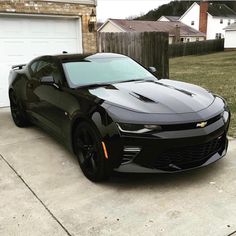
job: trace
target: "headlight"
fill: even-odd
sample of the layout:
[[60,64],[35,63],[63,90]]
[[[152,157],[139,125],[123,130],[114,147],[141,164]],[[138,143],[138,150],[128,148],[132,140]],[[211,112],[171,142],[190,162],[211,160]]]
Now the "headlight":
[[228,111],[224,111],[222,114],[222,117],[225,123],[227,123],[229,118],[229,112]]
[[140,134],[147,133],[151,131],[153,131],[160,132],[162,128],[158,125],[148,124],[150,125],[134,124],[129,124],[121,123],[117,123],[117,125],[120,131],[126,133],[133,133]]

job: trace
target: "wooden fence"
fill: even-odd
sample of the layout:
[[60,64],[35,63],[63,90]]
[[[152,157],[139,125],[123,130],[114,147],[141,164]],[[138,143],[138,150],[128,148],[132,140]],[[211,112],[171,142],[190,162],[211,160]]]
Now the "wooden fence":
[[190,55],[194,55],[207,54],[212,52],[223,51],[224,49],[224,39],[217,39],[215,40],[210,40],[193,42],[185,43],[177,43],[169,45],[169,57],[178,57]]
[[128,56],[132,58],[144,66],[147,67],[153,66],[157,68],[157,75],[161,78],[169,78],[169,68],[168,45],[168,33],[160,32],[133,32],[129,33],[98,33],[98,52],[107,52],[123,54]]

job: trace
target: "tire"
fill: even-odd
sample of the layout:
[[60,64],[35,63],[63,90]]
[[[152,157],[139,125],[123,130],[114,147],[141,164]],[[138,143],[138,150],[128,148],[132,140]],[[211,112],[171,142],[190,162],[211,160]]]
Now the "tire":
[[10,102],[10,106],[12,118],[16,126],[21,127],[26,127],[30,125],[30,124],[29,120],[28,120],[25,112],[22,107],[20,102],[13,91],[11,91],[9,95]]
[[112,168],[110,167],[109,160],[105,158],[104,152],[102,146],[102,141],[101,136],[96,128],[91,125],[87,122],[81,122],[76,128],[74,134],[74,143],[75,153],[77,157],[82,171],[86,177],[90,180],[94,182],[101,182],[107,180],[110,176],[112,172]]

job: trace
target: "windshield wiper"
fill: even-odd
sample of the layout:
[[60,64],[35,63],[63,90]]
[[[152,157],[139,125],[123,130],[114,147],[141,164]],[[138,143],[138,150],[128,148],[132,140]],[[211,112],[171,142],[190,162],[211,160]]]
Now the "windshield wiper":
[[127,80],[117,81],[113,81],[109,83],[108,82],[104,83],[100,83],[86,84],[76,87],[76,89],[79,88],[93,88],[105,86],[108,86],[121,83],[132,82],[139,81],[148,82],[158,80],[154,78],[143,79],[141,78],[139,79],[133,79]]
[[98,87],[107,86],[111,85],[113,83],[95,83],[93,84],[87,84],[76,87],[77,88],[94,88]]
[[115,83],[122,83],[131,82],[139,81],[148,82],[157,80],[154,78],[143,79],[139,78],[141,79],[134,79],[119,81]]

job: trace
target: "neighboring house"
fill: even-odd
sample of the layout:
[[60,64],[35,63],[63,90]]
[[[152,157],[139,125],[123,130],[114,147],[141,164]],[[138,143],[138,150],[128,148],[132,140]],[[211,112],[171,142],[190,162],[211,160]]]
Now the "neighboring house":
[[[183,22],[184,24],[188,25],[197,30],[200,30],[199,25],[200,19],[199,21],[200,11],[200,5],[198,3],[194,2],[184,14],[180,17],[179,16],[179,21]],[[205,31],[204,33],[206,33]]]
[[178,21],[180,17],[178,16],[162,16],[157,20],[160,21],[169,21],[173,22],[174,21]]
[[236,23],[235,23],[225,28],[225,46],[224,46],[226,50],[236,50]]
[[174,42],[176,37],[177,37],[175,32],[180,31],[176,34],[180,34],[178,36],[181,42],[188,42],[201,41],[205,39],[205,34],[198,31],[180,22],[155,21],[140,21],[132,20],[112,19],[108,19],[98,30],[98,32],[152,32],[150,31],[157,32],[168,32],[169,34],[169,42],[170,44]]
[[[8,96],[8,75],[12,65],[26,63],[37,56],[45,54],[58,54],[64,51],[73,53],[92,52],[96,52],[96,33],[92,26],[96,27],[95,23],[91,22],[92,17],[96,11],[96,0],[52,0],[10,1],[0,0],[0,5],[0,107],[9,105]],[[96,20],[95,16],[92,21]],[[88,22],[90,22],[90,29]]]
[[224,28],[229,25],[235,22],[236,22],[236,13],[225,4],[221,4],[209,3],[205,1],[204,2],[200,2],[200,5],[196,2],[192,4],[190,8],[180,17],[179,21],[180,21],[204,33],[206,33],[206,39],[209,40],[209,39],[224,38]]

